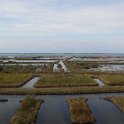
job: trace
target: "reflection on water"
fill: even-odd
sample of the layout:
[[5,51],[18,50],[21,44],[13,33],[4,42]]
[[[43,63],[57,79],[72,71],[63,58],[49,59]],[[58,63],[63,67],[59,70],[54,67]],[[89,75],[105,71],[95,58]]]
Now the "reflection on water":
[[33,87],[36,82],[38,81],[39,77],[35,77],[29,81],[24,85],[20,88],[35,88]]
[[5,63],[9,62],[13,62],[16,63],[14,62],[19,63],[50,63],[51,62],[52,63],[58,61],[56,60],[51,60],[53,59],[49,60],[50,59],[46,60],[48,59],[38,60],[17,60],[14,59],[10,60],[0,60]]
[[[41,106],[41,107],[38,113],[36,124],[71,124],[71,121],[69,112],[67,104],[65,101],[68,98],[72,97],[76,98],[83,97],[89,98],[87,102],[92,112],[96,119],[96,123],[94,124],[124,124],[124,115],[115,105],[108,101],[99,98],[101,98],[109,96],[124,96],[124,93],[111,93],[109,94],[97,94],[73,95],[40,95],[35,97],[39,99],[44,99],[45,101]],[[26,96],[22,96],[10,95],[12,96],[4,95],[0,95],[0,99],[7,99],[10,101],[3,103],[4,102],[0,102],[0,124],[7,124],[19,105],[19,100],[23,99]]]
[[97,68],[93,68],[89,70],[98,71],[103,71],[101,72],[107,71],[109,72],[114,71],[112,72],[120,71],[124,71],[124,65],[120,64],[120,65],[113,64],[110,64],[106,65],[102,65]]
[[69,72],[69,70],[66,66],[62,60],[60,60],[59,63],[55,64],[54,64],[53,68],[53,72],[59,72],[60,70],[60,68],[57,66],[61,65],[61,69],[63,69],[64,72]]
[[59,61],[59,64],[63,67],[61,68],[65,71],[63,72],[69,72],[68,68],[66,66],[63,61]]
[[92,96],[94,97],[90,97],[88,100],[88,104],[90,108],[92,111],[92,112],[96,119],[96,123],[94,124],[123,124],[124,122],[124,113],[120,112],[120,111],[115,105],[108,101],[107,100],[99,99],[98,96]]
[[19,101],[16,99],[12,99],[7,102],[0,102],[0,124],[8,124],[11,118],[16,111],[19,105]]
[[58,64],[54,64],[53,67],[53,72],[58,72],[59,71]]
[[28,63],[22,64],[24,63],[15,63],[7,64],[3,63],[5,64],[0,64],[1,65],[14,66],[44,66],[44,65],[48,66],[48,64],[40,63],[33,63],[35,64]]
[[67,104],[63,98],[59,97],[53,97],[55,96],[51,97],[50,96],[46,98],[45,97],[45,102],[41,107],[39,111],[37,120],[36,124],[71,124],[71,121],[69,113]]
[[100,87],[102,86],[106,86],[105,85],[100,79],[93,79]]

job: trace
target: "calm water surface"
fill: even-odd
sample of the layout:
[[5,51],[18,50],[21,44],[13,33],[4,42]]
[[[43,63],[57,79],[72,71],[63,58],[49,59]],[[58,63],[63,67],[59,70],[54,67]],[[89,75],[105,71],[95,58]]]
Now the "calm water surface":
[[[39,111],[38,114],[36,124],[71,124],[70,114],[69,113],[67,103],[64,101],[68,98],[72,97],[76,98],[83,97],[89,98],[87,102],[92,112],[96,119],[96,123],[94,124],[124,124],[124,115],[115,105],[108,101],[101,99],[102,98],[109,96],[124,96],[124,93],[111,93],[107,94],[95,94],[89,95],[91,94],[83,95],[40,95],[35,97],[39,99],[44,99],[45,101],[41,106]],[[5,95],[0,95],[0,99],[7,99],[10,101],[6,102],[0,102],[0,124],[7,124],[15,112],[19,105],[19,100],[23,99],[26,96],[22,96],[10,95],[11,96]]]

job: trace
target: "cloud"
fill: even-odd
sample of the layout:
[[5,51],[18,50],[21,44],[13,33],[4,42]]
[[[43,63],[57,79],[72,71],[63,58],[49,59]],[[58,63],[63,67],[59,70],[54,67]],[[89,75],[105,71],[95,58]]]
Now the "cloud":
[[[4,47],[7,46],[7,42],[14,42],[12,38],[17,40],[20,45],[21,41],[17,38],[23,38],[23,41],[28,42],[30,41],[30,45],[35,43],[35,39],[39,39],[39,43],[41,40],[41,43],[45,42],[45,46],[48,47],[51,40],[56,47],[53,41],[57,42],[61,41],[64,45],[68,41],[70,41],[75,44],[77,40],[82,45],[87,42],[91,43],[97,43],[97,41],[107,42],[112,41],[119,41],[123,42],[124,36],[124,0],[103,0],[101,1],[97,0],[91,1],[93,0],[86,1],[88,0],[41,0],[36,1],[32,0],[4,0],[0,0],[0,45],[6,40],[6,45],[4,42]],[[61,43],[61,47],[65,48]]]

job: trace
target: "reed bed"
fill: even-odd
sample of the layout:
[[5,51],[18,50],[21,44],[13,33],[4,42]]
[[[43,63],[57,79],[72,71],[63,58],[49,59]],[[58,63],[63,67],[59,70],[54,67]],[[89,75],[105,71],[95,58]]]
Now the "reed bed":
[[26,82],[27,84],[27,80],[28,81],[34,77],[34,76],[31,75],[33,74],[21,73],[22,74],[18,73],[0,73],[0,86],[1,88],[5,88],[14,87],[12,88],[17,87],[19,87],[25,84]]
[[105,84],[113,86],[114,85],[124,85],[124,74],[112,74],[114,75],[110,74],[112,75],[109,74],[107,75],[100,75],[99,77]]
[[40,79],[38,81],[34,86],[37,88],[50,87],[74,87],[78,86],[76,87],[83,86],[95,86],[99,85],[88,75],[74,74],[44,74],[46,75],[41,75]]
[[31,98],[32,97],[28,96],[23,100],[22,100],[20,105],[18,109],[12,118],[11,117],[10,124],[33,124],[35,123],[38,111],[41,105],[41,103],[45,102],[43,100]]
[[95,120],[86,102],[87,99],[83,98],[72,98],[65,100],[67,101],[70,113],[72,122],[74,124],[94,124]]
[[[20,64],[14,63],[16,65],[8,64],[9,65],[5,64],[0,66],[0,70],[1,72],[10,73],[46,73],[50,72],[48,73],[52,72],[53,64],[51,63],[46,63],[48,64],[44,63],[36,63],[34,64],[36,65],[32,65],[35,63],[19,63]],[[38,65],[38,64],[42,64],[43,65]],[[24,64],[26,65],[23,65]]]
[[3,95],[25,95],[30,93],[38,95],[66,95],[71,94],[69,95],[73,94],[71,95],[76,94],[90,94],[105,93],[124,93],[124,86],[106,86],[100,87],[96,86],[92,87],[88,87],[84,86],[85,87],[65,87],[49,88],[41,88],[29,89],[13,88],[0,88],[0,94]]
[[69,69],[73,72],[79,72],[77,71],[82,72],[88,70],[86,69],[96,68],[100,65],[99,64],[98,62],[91,62],[87,61],[89,62],[74,61],[70,62],[72,61],[65,61],[66,64]]

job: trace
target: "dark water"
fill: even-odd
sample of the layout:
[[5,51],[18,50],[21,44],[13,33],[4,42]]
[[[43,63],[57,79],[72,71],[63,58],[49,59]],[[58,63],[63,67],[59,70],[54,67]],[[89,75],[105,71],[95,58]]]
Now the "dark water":
[[[19,105],[19,99],[17,98],[12,99],[14,98],[12,98],[7,101],[9,102],[0,102],[0,124],[8,124],[12,116],[16,111]],[[3,99],[5,98],[4,96]],[[7,96],[6,98],[8,98]]]
[[120,110],[112,103],[108,101],[103,99],[99,99],[99,97],[97,96],[91,96],[93,97],[89,97],[88,102],[87,102],[89,106],[92,111],[92,112],[96,119],[96,123],[94,124],[124,124],[124,113],[120,112]]
[[[84,97],[88,98],[88,102],[87,102],[92,112],[96,119],[96,123],[94,124],[124,124],[124,113],[121,112],[115,105],[108,101],[101,99],[102,98],[109,96],[124,96],[124,93],[112,93],[108,94],[95,94],[89,95],[91,94],[83,95],[40,95],[35,97],[39,99],[44,99],[45,101],[41,106],[39,111],[36,124],[71,124],[70,114],[69,113],[67,103],[64,101],[68,98],[73,97],[75,98]],[[19,105],[19,100],[23,99],[26,96],[19,96],[13,95],[9,96],[5,95],[0,95],[0,99],[7,99],[10,101],[4,103],[0,102],[0,124],[7,124]]]
[[39,111],[37,120],[36,124],[71,124],[70,114],[69,113],[67,104],[64,99],[62,96],[62,98],[58,96],[54,97],[49,96],[44,98],[45,99],[45,103],[42,105]]

